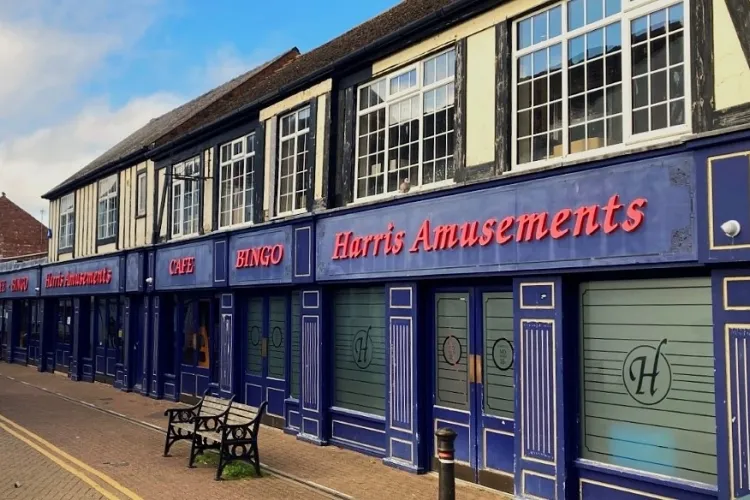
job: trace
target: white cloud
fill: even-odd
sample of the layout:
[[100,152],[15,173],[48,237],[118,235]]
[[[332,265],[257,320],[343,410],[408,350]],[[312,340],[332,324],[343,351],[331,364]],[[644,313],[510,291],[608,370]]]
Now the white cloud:
[[73,118],[51,127],[45,127],[23,136],[0,143],[0,190],[6,192],[11,199],[38,218],[42,209],[48,210],[47,202],[40,198],[42,194],[66,179],[99,155],[152,119],[174,108],[182,102],[181,98],[172,94],[164,93],[133,99],[121,108],[113,109],[104,99],[91,101]]
[[151,119],[178,105],[181,99],[169,93],[135,97],[120,108],[113,108],[106,97],[86,97],[81,92],[81,87],[92,80],[104,68],[109,57],[125,53],[136,44],[159,13],[159,0],[24,0],[23,2],[0,1],[0,66],[3,70],[0,79],[0,187],[10,198],[37,217],[48,204],[39,197]]

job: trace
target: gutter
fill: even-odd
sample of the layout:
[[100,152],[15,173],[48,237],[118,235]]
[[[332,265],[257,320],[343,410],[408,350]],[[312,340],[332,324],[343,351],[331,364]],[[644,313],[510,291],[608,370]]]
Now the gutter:
[[458,0],[451,5],[440,9],[425,17],[411,23],[323,67],[252,102],[246,104],[227,114],[184,135],[180,138],[151,150],[151,156],[157,156],[164,155],[168,149],[175,149],[208,131],[239,118],[244,114],[256,107],[261,107],[277,100],[286,95],[307,87],[315,83],[339,69],[348,65],[355,65],[362,64],[364,55],[386,46],[399,39],[415,33],[427,26],[442,20],[467,7],[471,7],[483,3],[487,3],[487,0]]

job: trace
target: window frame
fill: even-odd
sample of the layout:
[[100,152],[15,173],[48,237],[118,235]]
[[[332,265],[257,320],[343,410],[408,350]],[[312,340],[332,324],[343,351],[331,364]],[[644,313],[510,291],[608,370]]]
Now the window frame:
[[[581,161],[608,155],[621,154],[642,147],[656,145],[683,137],[692,133],[692,81],[690,77],[691,65],[691,14],[687,0],[621,0],[621,9],[619,13],[566,32],[568,20],[568,0],[562,0],[532,10],[513,20],[511,50],[511,171],[520,172]],[[569,148],[568,141],[570,124],[569,119],[569,82],[568,42],[574,38],[604,27],[617,21],[621,22],[622,143],[575,153],[565,153]],[[660,10],[669,8],[679,4],[683,6],[683,46],[684,124],[633,134],[632,129],[632,58],[631,25],[634,20]],[[563,153],[559,156],[523,163],[518,163],[518,61],[520,57],[557,44],[562,44],[562,137]],[[518,27],[521,22],[556,7],[561,5],[561,34],[518,51]],[[650,70],[643,74],[652,74]]]
[[[307,212],[307,203],[301,208],[295,207],[297,188],[297,156],[302,153],[306,154],[305,165],[305,177],[309,177],[311,162],[316,152],[310,150],[310,138],[312,131],[311,122],[313,118],[312,114],[313,110],[313,106],[309,103],[305,105],[279,116],[277,125],[278,145],[276,166],[275,187],[276,194],[274,203],[275,207],[275,213],[277,217],[291,216]],[[295,159],[291,179],[292,187],[291,191],[292,201],[292,210],[281,212],[281,178],[282,146],[285,140],[289,140],[294,139],[294,149],[293,156]],[[283,135],[283,120],[293,115],[295,119],[296,128],[295,132],[288,135]],[[304,111],[308,111],[307,127],[301,131],[298,127],[299,123],[299,115]],[[299,138],[304,135],[307,135],[306,144],[307,150],[303,152],[299,151]],[[305,193],[305,200],[307,201],[308,193]],[[308,185],[306,191],[311,187]]]
[[[200,198],[202,190],[200,186],[202,170],[201,157],[200,153],[189,157],[171,166],[170,201],[170,208],[169,229],[170,239],[182,238],[194,236],[198,235],[200,231]],[[184,179],[174,179],[175,175],[185,176],[184,170],[189,164],[192,165],[193,171],[192,176],[196,179],[190,181],[191,187],[192,202],[190,208],[195,209],[191,216],[191,228],[195,229],[187,234],[184,230],[186,222],[185,215],[188,209],[185,205],[185,201],[187,193],[185,188],[188,181]],[[180,218],[178,226],[179,232],[175,230],[175,215],[177,212],[175,208],[175,188],[180,187],[180,206],[179,210]]]
[[[119,174],[113,174],[97,181],[97,243],[104,244],[115,242],[118,236],[119,218]],[[102,183],[114,178],[114,189],[110,188],[107,192],[102,193]],[[114,213],[114,222],[110,225],[108,221],[108,217],[110,213]],[[108,230],[111,225],[113,232],[102,233],[101,228]],[[114,200],[112,208],[109,207],[109,203]],[[102,213],[102,203],[105,207]],[[104,224],[101,223],[104,218]]]
[[[258,143],[255,131],[251,131],[235,139],[218,144],[217,151],[219,159],[218,164],[218,202],[217,207],[218,211],[217,224],[219,230],[247,226],[254,224],[257,210],[263,207],[256,207],[255,200],[257,189],[263,187],[255,186],[257,168],[264,168],[264,165],[258,165],[256,161],[258,154]],[[233,164],[241,160],[243,164],[241,178],[243,179],[242,200],[241,207],[235,207],[233,203],[234,191],[233,178]],[[224,207],[223,185],[227,181],[229,185],[229,193],[227,199],[230,207]],[[233,212],[241,208],[243,221],[234,223],[232,221]],[[235,156],[234,151],[235,144],[242,144],[243,148],[242,153]],[[248,194],[250,194],[251,216],[247,220]],[[225,160],[223,156],[224,147],[229,147],[229,158]],[[222,215],[226,212],[229,220],[228,224],[222,224]],[[252,172],[248,178],[248,160],[252,160]],[[225,178],[223,174],[224,167],[228,168],[229,177]],[[249,141],[252,141],[252,153],[248,147]],[[252,186],[248,189],[247,181],[249,177]]]
[[146,170],[137,171],[136,182],[136,190],[135,217],[138,218],[146,217],[148,209],[148,200],[147,193],[148,179]]
[[[58,253],[68,253],[72,251],[74,247],[75,241],[75,193],[70,193],[60,198],[59,200],[60,212],[58,219],[59,232],[58,237]],[[71,206],[70,210],[63,212],[63,207],[65,203],[65,199],[72,198]]]
[[[408,100],[418,95],[418,122],[419,138],[417,139],[419,183],[410,183],[409,193],[455,185],[454,176],[458,166],[455,162],[457,145],[456,136],[458,129],[454,114],[454,142],[453,147],[454,177],[423,185],[424,149],[424,95],[433,90],[450,84],[454,85],[453,100],[453,113],[458,105],[457,83],[458,69],[456,65],[452,76],[437,80],[428,85],[424,85],[424,66],[426,62],[454,51],[454,61],[457,60],[458,45],[451,45],[380,77],[356,86],[354,142],[355,140],[353,187],[353,199],[352,204],[365,203],[401,195],[400,189],[393,191],[387,191],[388,173],[389,138],[390,136],[389,107]],[[384,144],[384,163],[381,174],[384,178],[384,189],[382,193],[368,196],[359,196],[359,183],[358,166],[360,158],[360,117],[381,109],[385,109]],[[385,97],[382,103],[362,109],[360,107],[359,97],[362,90],[381,82],[385,83]],[[400,89],[391,94],[391,81],[412,71],[416,72],[416,85],[404,90]]]

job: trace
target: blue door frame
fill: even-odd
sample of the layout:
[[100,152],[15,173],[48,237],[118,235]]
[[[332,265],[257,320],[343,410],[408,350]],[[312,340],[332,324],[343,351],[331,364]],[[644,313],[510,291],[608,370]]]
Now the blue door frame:
[[124,314],[121,296],[96,297],[94,314],[96,335],[94,364],[95,372],[95,379],[101,382],[114,384],[117,372],[117,364],[122,364],[124,353],[123,354],[124,331],[123,318]]
[[73,298],[67,299],[59,299],[55,305],[55,321],[56,335],[54,336],[55,342],[55,370],[68,373],[70,368],[70,361],[72,353],[73,326],[74,322]]
[[[512,287],[453,287],[434,289],[430,295],[430,330],[429,357],[432,361],[432,378],[434,385],[432,400],[431,434],[439,427],[451,427],[458,435],[455,443],[457,477],[513,493],[515,425],[512,416],[501,416],[498,407],[492,408],[484,386],[491,382],[493,391],[502,391],[493,400],[506,399],[506,410],[513,409],[515,397],[511,370],[516,361],[512,341],[513,326],[512,313]],[[492,304],[493,300],[508,300],[510,308],[507,324],[510,340],[490,338],[485,320],[496,306]],[[446,313],[458,315],[438,318],[439,300],[451,301],[450,306],[443,306]],[[507,378],[498,376],[507,371]],[[491,318],[495,321],[506,318]]]
[[42,321],[39,309],[39,300],[32,299],[27,302],[28,306],[25,316],[21,318],[25,323],[28,332],[27,339],[27,365],[39,366],[43,355],[41,351],[41,329]]
[[209,387],[212,394],[218,395],[218,370],[219,365],[218,348],[219,337],[218,324],[219,319],[218,302],[215,297],[207,296],[183,298],[177,305],[177,315],[179,327],[179,350],[177,354],[180,360],[180,399],[191,402],[202,395]]
[[11,333],[10,323],[9,319],[11,318],[10,312],[11,302],[0,300],[0,361],[7,361],[10,359]]
[[144,322],[142,319],[144,315],[144,305],[142,300],[137,300],[131,299],[131,315],[128,333],[129,333],[128,346],[130,350],[128,360],[129,364],[128,371],[129,374],[128,379],[131,388],[141,393],[144,377],[144,355],[143,350],[147,347],[143,341],[143,332]]
[[258,408],[263,401],[268,401],[266,423],[280,428],[284,427],[285,402],[289,394],[288,380],[290,380],[291,336],[292,327],[291,320],[291,294],[284,290],[267,293],[239,296],[240,304],[238,310],[242,312],[243,379],[242,396],[245,404]]

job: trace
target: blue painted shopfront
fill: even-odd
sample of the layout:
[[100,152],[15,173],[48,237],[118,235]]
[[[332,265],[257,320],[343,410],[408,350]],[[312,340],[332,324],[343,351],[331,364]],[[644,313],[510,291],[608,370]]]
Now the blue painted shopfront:
[[226,265],[227,239],[214,240],[204,239],[198,241],[159,248],[149,253],[148,262],[149,290],[155,293],[150,299],[150,307],[153,324],[152,335],[152,366],[151,395],[175,400],[182,399],[191,401],[210,389],[212,393],[218,394],[221,367],[220,342],[220,309],[221,289],[227,286]]
[[[305,344],[312,350],[317,339],[311,328],[304,329],[304,321],[310,322],[312,318],[303,319],[303,296],[311,291],[306,288],[313,280],[313,227],[310,222],[298,223],[278,227],[233,234],[229,242],[229,284],[233,293],[222,296],[222,321],[228,325],[236,324],[235,332],[222,341],[231,370],[223,371],[222,390],[224,394],[234,393],[249,406],[258,407],[264,401],[268,401],[266,422],[296,434],[302,429],[303,410],[300,406],[300,394],[304,392],[303,381],[303,357],[312,351],[304,351]],[[319,429],[316,421],[312,434],[317,439]],[[229,327],[222,331],[233,332]],[[313,408],[312,417],[317,418]]]
[[41,292],[44,308],[50,310],[49,328],[44,329],[44,338],[49,340],[48,357],[60,363],[60,369],[66,369],[73,380],[100,381],[125,388],[125,356],[129,317],[127,313],[129,302],[125,294],[126,263],[124,255],[83,260],[47,266],[42,269]]
[[0,275],[0,359],[15,363],[36,365],[43,370],[43,362],[41,336],[43,309],[40,309],[39,292],[39,268],[36,267]]
[[[696,153],[685,151],[566,172],[503,180],[483,189],[463,189],[319,216],[316,226],[316,280],[323,285],[317,298],[331,349],[321,359],[327,385],[320,401],[329,442],[381,457],[392,466],[417,471],[433,468],[434,430],[445,425],[457,431],[456,460],[460,476],[499,489],[541,498],[661,496],[665,498],[716,498],[719,491],[717,457],[722,451],[722,421],[714,417],[711,330],[700,322],[710,321],[710,272],[699,265]],[[708,363],[710,375],[680,375],[690,351],[680,350],[680,337],[670,338],[664,351],[656,351],[659,342],[633,325],[603,327],[596,318],[618,314],[619,322],[650,315],[661,317],[655,336],[679,330],[679,312],[664,320],[664,310],[695,312],[694,330],[711,354],[695,359],[695,364]],[[672,394],[662,402],[645,401],[625,368],[652,352],[675,364],[669,374]],[[691,418],[683,430],[647,419],[670,420],[675,406],[689,405],[689,395],[710,377],[709,393],[693,408],[697,414],[706,408],[707,416]],[[694,438],[708,451],[703,459],[696,444],[683,449],[674,440]],[[673,301],[694,301],[694,305],[659,303],[661,293]],[[704,471],[690,470],[687,463],[708,464]],[[606,332],[621,331],[621,336],[598,338]]]

